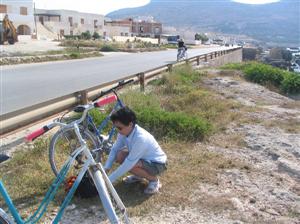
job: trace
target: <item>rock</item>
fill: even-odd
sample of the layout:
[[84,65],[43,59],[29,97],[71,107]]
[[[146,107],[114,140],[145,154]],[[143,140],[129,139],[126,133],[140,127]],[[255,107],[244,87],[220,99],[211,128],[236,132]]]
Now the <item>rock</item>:
[[244,211],[244,207],[241,201],[237,198],[231,198],[231,201],[234,207],[239,211]]

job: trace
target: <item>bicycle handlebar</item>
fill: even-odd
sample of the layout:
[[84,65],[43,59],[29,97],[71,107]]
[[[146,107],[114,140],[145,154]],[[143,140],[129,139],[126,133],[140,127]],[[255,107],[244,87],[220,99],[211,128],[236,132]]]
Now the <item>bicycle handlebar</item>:
[[[78,120],[78,124],[79,123],[83,120],[86,115],[88,110],[94,108],[100,107],[118,100],[118,98],[115,93],[114,95],[109,96],[94,103],[89,105],[87,108],[83,108],[83,110],[79,112],[84,112],[81,118],[81,119]],[[44,127],[33,132],[26,136],[25,139],[28,141],[32,141],[36,139],[38,137],[49,131],[51,129],[57,124],[62,125],[61,123],[52,123],[52,124],[44,126]],[[118,85],[115,86],[110,89],[105,91],[101,91],[100,96],[96,98],[98,98],[108,94],[109,93],[113,92],[117,89],[121,87],[134,81],[133,79],[124,82],[124,80],[119,82]]]
[[94,107],[100,107],[113,102],[117,100],[117,96],[113,95],[112,95],[110,96],[109,96],[94,103]]
[[101,91],[99,98],[100,97],[101,97],[108,94],[109,93],[110,93],[119,88],[130,83],[134,81],[134,79],[131,79],[125,82],[124,80],[119,82],[117,86],[116,84],[116,86],[111,88],[111,89],[105,91]]
[[28,141],[32,141],[36,139],[38,137],[42,135],[51,129],[47,126],[44,126],[44,127],[38,130],[37,130],[26,136],[26,140]]

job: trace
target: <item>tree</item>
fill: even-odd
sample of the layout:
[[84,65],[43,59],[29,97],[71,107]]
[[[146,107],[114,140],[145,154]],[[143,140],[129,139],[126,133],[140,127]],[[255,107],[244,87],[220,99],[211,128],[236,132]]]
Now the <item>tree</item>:
[[204,34],[200,34],[196,33],[195,36],[195,40],[202,40],[200,41],[204,42],[208,41],[208,37]]
[[92,36],[90,32],[91,31],[85,31],[87,32],[82,32],[82,34],[81,35],[83,39],[89,40],[93,37]]
[[256,60],[258,52],[258,49],[254,48],[243,48],[243,60]]
[[95,39],[100,39],[101,36],[99,35],[100,34],[95,31],[92,36],[94,40]]
[[275,47],[277,48],[272,48],[270,51],[270,58],[273,59],[282,60],[282,59],[286,61],[290,61],[292,60],[292,56],[291,52],[290,52],[283,48]]

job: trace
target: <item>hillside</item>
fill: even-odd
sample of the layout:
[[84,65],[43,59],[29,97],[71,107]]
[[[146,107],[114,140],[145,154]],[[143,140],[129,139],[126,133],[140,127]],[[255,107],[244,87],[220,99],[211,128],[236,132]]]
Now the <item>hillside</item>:
[[[188,66],[174,69],[171,73],[164,74],[162,78],[148,83],[145,93],[141,93],[138,88],[125,90],[120,96],[135,111],[148,111],[138,121],[143,127],[154,128],[151,132],[158,138],[161,145],[168,155],[168,170],[161,176],[162,188],[159,194],[149,197],[142,193],[147,183],[143,182],[127,185],[118,180],[114,185],[129,212],[132,223],[156,223],[160,224],[171,223],[189,224],[208,223],[220,224],[245,223],[299,223],[300,213],[300,189],[299,185],[300,175],[300,127],[299,123],[300,111],[299,102],[272,91],[265,87],[246,81],[244,73],[238,70],[230,70],[211,68],[195,70]],[[8,149],[13,151],[12,159],[0,165],[0,177],[9,191],[15,204],[21,209],[23,215],[29,213],[37,204],[54,178],[48,160],[48,149],[49,137]],[[67,208],[61,222],[65,224],[94,223],[108,223],[97,197],[87,199],[75,198]],[[208,120],[214,130],[205,134],[205,140],[193,132],[203,125],[198,119]],[[57,204],[50,208],[42,223],[49,224],[58,211]],[[163,115],[157,123],[157,114]],[[194,135],[195,139],[185,139]],[[192,120],[186,118],[186,116],[192,116]],[[178,129],[183,126],[186,130]],[[175,132],[173,128],[180,131]],[[165,134],[160,134],[165,130]]]
[[212,31],[233,34],[244,34],[263,41],[270,42],[275,42],[281,44],[289,44],[300,45],[299,19],[300,9],[300,1],[283,0],[277,3],[262,5],[250,5],[233,2],[229,0],[215,1],[197,0],[199,1],[189,0],[182,1],[178,0],[169,1],[153,0],[149,4],[142,7],[119,10],[106,15],[111,18],[120,18],[142,16],[142,15],[151,16],[165,25],[179,27],[186,27],[193,28],[200,31]]

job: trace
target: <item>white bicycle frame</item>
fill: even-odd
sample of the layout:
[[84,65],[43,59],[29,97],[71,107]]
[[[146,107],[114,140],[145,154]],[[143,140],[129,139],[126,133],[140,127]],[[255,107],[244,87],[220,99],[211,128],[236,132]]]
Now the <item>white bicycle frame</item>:
[[[115,224],[119,224],[119,219],[117,215],[111,199],[110,194],[116,203],[116,205],[120,210],[124,218],[125,223],[129,223],[129,221],[126,209],[124,205],[113,186],[106,174],[104,169],[101,163],[97,163],[90,152],[95,152],[100,149],[89,149],[87,144],[80,133],[79,124],[83,122],[87,116],[88,111],[96,107],[100,107],[102,101],[97,101],[99,102],[84,105],[84,110],[82,115],[80,119],[74,121],[69,124],[62,123],[58,120],[56,120],[52,123],[32,133],[25,138],[28,140],[32,140],[43,134],[49,130],[56,126],[60,127],[60,131],[64,131],[64,129],[74,129],[76,136],[79,141],[80,145],[76,150],[74,150],[70,156],[69,160],[74,160],[81,152],[85,157],[86,159],[83,166],[80,171],[70,191],[63,202],[61,212],[60,210],[53,222],[54,224],[58,223],[61,218],[63,214],[64,209],[70,201],[72,197],[74,192],[77,188],[83,177],[86,172],[88,172],[92,178],[97,190],[105,211],[111,223]],[[112,98],[107,98],[108,101],[112,100]]]
[[[80,150],[87,159],[83,167],[88,167],[88,171],[93,180],[104,208],[110,222],[114,224],[118,224],[119,222],[116,212],[111,200],[110,195],[111,194],[117,205],[123,215],[125,219],[125,223],[130,223],[128,217],[126,208],[123,203],[113,186],[108,177],[101,163],[96,163],[91,153],[91,152],[81,134],[78,124],[82,122],[86,116],[89,109],[90,109],[94,106],[90,105],[84,112],[83,116],[78,120],[71,123],[67,125],[59,122],[55,122],[50,125],[53,127],[59,125],[64,129],[65,128],[73,127],[81,146],[74,151],[74,153],[79,150]],[[82,169],[82,171],[78,174],[83,176],[87,169]]]

